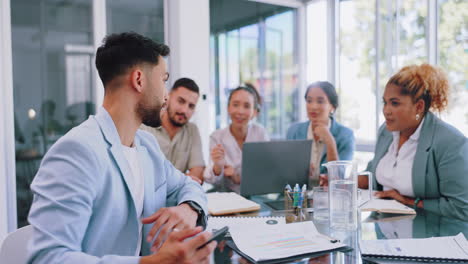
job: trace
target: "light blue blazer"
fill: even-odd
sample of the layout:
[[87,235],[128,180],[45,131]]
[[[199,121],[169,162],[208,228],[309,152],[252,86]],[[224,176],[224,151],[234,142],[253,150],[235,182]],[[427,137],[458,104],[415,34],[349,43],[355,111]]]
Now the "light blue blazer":
[[[355,138],[352,130],[346,127],[335,121],[335,120],[332,116],[330,119],[331,122],[330,131],[334,138],[337,146],[337,150],[339,155],[339,160],[352,160],[353,158],[355,146]],[[307,139],[307,135],[310,121],[305,121],[307,122],[297,123],[292,125],[288,130],[286,138],[289,140],[303,140]],[[327,162],[327,150],[325,147],[320,162],[321,165]],[[320,171],[325,174],[326,168],[321,166]]]
[[[428,112],[422,127],[412,169],[412,179],[413,189],[415,196],[423,199],[424,209],[438,214],[457,218],[466,221],[468,220],[468,139],[459,131],[455,128],[439,119],[432,113]],[[393,140],[392,133],[388,131],[383,124],[379,130],[374,159],[368,165],[367,170],[375,173],[378,164],[386,153]],[[381,191],[384,187],[378,183],[374,176],[374,188]]]
[[[88,120],[69,132],[56,142],[47,153],[31,186],[34,197],[28,220],[33,227],[33,236],[29,243],[30,263],[58,264],[65,263],[73,264],[98,263],[137,264],[140,258],[135,255],[138,243],[142,243],[141,251],[144,256],[150,254],[150,244],[146,242],[146,237],[153,225],[143,225],[143,242],[138,241],[138,221],[134,200],[135,194],[131,192],[128,185],[132,180],[131,170],[122,150],[122,146],[117,130],[111,117],[105,109],[101,108],[96,116],[90,116]],[[206,197],[200,185],[174,168],[161,151],[154,136],[139,129],[134,140],[140,160],[140,167],[145,179],[143,217],[147,217],[166,206],[169,198],[180,203],[190,200],[202,206],[206,212]]]

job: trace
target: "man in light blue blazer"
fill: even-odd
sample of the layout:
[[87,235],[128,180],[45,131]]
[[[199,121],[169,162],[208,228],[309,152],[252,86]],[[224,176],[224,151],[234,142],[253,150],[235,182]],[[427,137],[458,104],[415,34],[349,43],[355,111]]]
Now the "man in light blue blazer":
[[[210,233],[204,232],[189,241],[184,240],[199,233],[203,229],[195,225],[203,225],[206,220],[206,198],[200,185],[174,168],[164,156],[152,134],[138,130],[139,125],[160,126],[160,110],[165,106],[166,96],[164,84],[168,76],[163,56],[168,56],[169,48],[135,33],[124,33],[107,36],[96,55],[96,66],[105,88],[104,102],[98,113],[62,137],[47,153],[31,186],[35,198],[28,219],[34,230],[29,245],[29,263],[130,263],[180,263],[188,260],[198,263],[206,262],[216,243],[197,249],[210,238]],[[167,207],[168,199],[177,202],[177,206]]]

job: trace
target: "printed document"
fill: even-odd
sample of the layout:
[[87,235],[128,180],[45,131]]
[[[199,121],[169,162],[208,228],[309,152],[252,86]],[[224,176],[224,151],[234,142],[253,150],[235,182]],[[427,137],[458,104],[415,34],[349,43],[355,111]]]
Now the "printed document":
[[340,248],[346,246],[338,241],[319,233],[314,225],[315,224],[311,221],[272,226],[265,225],[261,226],[245,226],[245,228],[234,229],[230,231],[233,239],[237,247],[244,253],[256,261],[285,258],[305,254],[330,250]]
[[468,260],[468,242],[462,233],[461,233],[456,236],[440,237],[436,237],[421,239],[393,239],[371,240],[366,240],[360,241],[360,248],[362,256],[389,256],[415,258],[423,258],[457,260]]

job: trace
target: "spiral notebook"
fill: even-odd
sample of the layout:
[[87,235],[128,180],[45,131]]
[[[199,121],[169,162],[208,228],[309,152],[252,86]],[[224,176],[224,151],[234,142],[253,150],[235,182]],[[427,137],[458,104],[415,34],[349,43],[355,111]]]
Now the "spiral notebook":
[[413,262],[436,262],[441,261],[445,262],[464,263],[468,263],[468,242],[462,233],[455,236],[426,238],[422,239],[398,239],[366,240],[360,241],[360,250],[363,258],[382,259],[405,260]]

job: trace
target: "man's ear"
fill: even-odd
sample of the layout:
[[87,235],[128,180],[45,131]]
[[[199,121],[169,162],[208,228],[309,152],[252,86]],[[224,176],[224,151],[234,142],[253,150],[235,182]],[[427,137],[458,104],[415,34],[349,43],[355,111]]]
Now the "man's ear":
[[130,78],[131,85],[137,92],[142,93],[143,91],[143,70],[140,68],[136,67],[131,71]]

